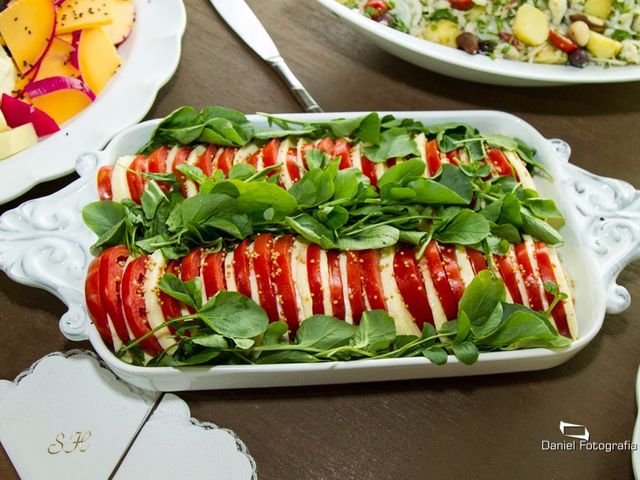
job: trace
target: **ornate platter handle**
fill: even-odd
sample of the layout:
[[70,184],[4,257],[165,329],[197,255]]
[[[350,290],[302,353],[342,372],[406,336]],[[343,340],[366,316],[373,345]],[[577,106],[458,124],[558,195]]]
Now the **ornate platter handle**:
[[87,338],[87,329],[90,323],[85,307],[84,292],[84,280],[87,267],[92,258],[87,246],[93,243],[93,235],[84,225],[78,212],[95,197],[95,188],[89,179],[94,178],[101,154],[91,153],[80,156],[76,163],[76,170],[81,178],[53,195],[33,200],[3,214],[0,218],[0,267],[12,279],[23,284],[45,289],[57,296],[68,306],[68,311],[60,318],[60,329],[66,337],[72,340],[83,340]]
[[563,166],[565,173],[563,181],[563,188],[572,198],[583,226],[586,243],[592,252],[599,266],[607,293],[607,312],[611,314],[621,313],[630,306],[630,296],[628,290],[616,283],[617,277],[627,264],[640,258],[640,192],[627,182],[592,174],[568,162],[571,151],[567,143],[558,139],[552,139],[551,143],[559,158],[565,162]]

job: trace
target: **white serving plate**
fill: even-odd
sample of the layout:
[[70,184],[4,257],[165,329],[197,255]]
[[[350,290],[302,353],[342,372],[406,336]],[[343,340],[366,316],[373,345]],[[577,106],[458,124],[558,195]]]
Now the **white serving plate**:
[[593,65],[583,68],[576,68],[571,66],[538,64],[500,59],[493,60],[483,55],[470,55],[463,51],[418,38],[383,25],[363,16],[357,11],[346,7],[334,0],[315,0],[332,12],[343,22],[383,49],[407,61],[436,72],[460,79],[490,84],[512,86],[543,86],[600,83],[612,83],[636,81],[640,80],[640,66],[631,66],[604,68]]
[[136,22],[130,36],[117,50],[122,59],[122,65],[114,77],[91,105],[61,126],[60,130],[27,149],[0,162],[0,204],[14,199],[39,183],[63,176],[73,172],[76,158],[84,152],[102,148],[112,136],[124,128],[141,120],[151,107],[160,88],[172,77],[179,63],[182,37],[186,26],[186,13],[182,0],[134,0],[136,12]]
[[636,399],[638,407],[638,415],[635,426],[633,434],[632,441],[637,447],[637,449],[631,451],[632,461],[633,468],[636,480],[640,480],[640,369],[639,369],[636,380]]
[[[84,280],[87,267],[92,258],[88,248],[96,236],[82,224],[80,210],[84,205],[98,199],[95,178],[99,166],[114,163],[118,156],[135,152],[147,141],[158,120],[138,124],[117,135],[103,151],[83,155],[77,160],[76,168],[81,178],[53,195],[28,202],[0,216],[0,267],[13,279],[21,283],[46,289],[60,298],[70,308],[60,319],[61,332],[71,340],[89,339],[99,355],[121,378],[141,388],[168,391],[302,385],[475,375],[551,368],[565,362],[590,342],[601,328],[605,313],[620,313],[630,305],[630,298],[627,290],[616,284],[616,278],[625,265],[640,256],[640,193],[627,183],[594,175],[568,163],[571,148],[562,140],[547,140],[526,122],[509,114],[490,111],[456,111],[452,112],[395,112],[395,116],[414,118],[428,124],[465,121],[488,134],[500,133],[520,138],[539,151],[539,159],[553,175],[554,182],[538,179],[536,183],[542,195],[555,199],[568,222],[561,232],[567,243],[559,250],[569,274],[575,281],[575,296],[580,338],[563,350],[532,349],[509,352],[482,353],[476,365],[466,366],[451,356],[447,365],[435,366],[423,358],[408,358],[308,364],[173,367],[151,368],[131,366],[119,360],[105,345],[87,315],[84,296]],[[338,117],[355,117],[363,113],[290,114],[286,117],[308,120],[325,120]],[[267,126],[263,118],[252,116],[259,126]]]

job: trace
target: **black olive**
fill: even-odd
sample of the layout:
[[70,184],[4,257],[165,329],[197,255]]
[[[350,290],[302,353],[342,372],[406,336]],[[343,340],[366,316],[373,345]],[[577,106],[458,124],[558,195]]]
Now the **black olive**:
[[569,54],[569,58],[571,65],[578,67],[584,67],[588,62],[588,56],[586,50],[582,48],[578,48]]

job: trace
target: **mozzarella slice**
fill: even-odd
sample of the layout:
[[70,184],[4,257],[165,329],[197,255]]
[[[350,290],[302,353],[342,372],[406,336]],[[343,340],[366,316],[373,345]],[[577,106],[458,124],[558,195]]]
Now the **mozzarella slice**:
[[[249,282],[251,293],[251,298],[259,305],[261,305],[259,294],[259,290],[255,271],[254,266],[254,255],[258,255],[254,253],[254,242],[251,242],[248,247],[247,252],[248,257],[249,261]],[[276,302],[277,304],[280,302]]]
[[[297,143],[297,162],[300,169],[303,170],[305,163],[303,159],[304,151],[304,147],[312,142],[305,138],[300,138]],[[314,142],[314,146],[318,146],[319,140]]]
[[374,170],[377,180],[381,180],[380,179],[385,172],[386,168],[386,163],[374,163]]
[[343,293],[344,302],[345,308],[345,322],[352,324],[353,322],[353,317],[352,310],[350,302],[349,293],[347,271],[347,256],[343,251],[339,256],[340,271]]
[[532,177],[530,173],[527,169],[525,164],[520,158],[517,153],[509,151],[503,151],[506,157],[514,169],[523,187],[535,190],[536,189],[535,184]]
[[227,289],[226,291],[237,292],[237,287],[235,279],[234,264],[234,251],[229,251],[225,257],[224,262],[224,271]]
[[386,247],[380,253],[380,261],[379,265],[382,288],[389,315],[394,319],[397,335],[422,335],[412,316],[408,310],[400,293],[396,282],[393,270],[393,261],[395,253],[395,248],[391,247]]
[[521,268],[517,260],[514,247],[510,246],[507,256],[512,265],[516,279],[516,285],[521,295],[523,302],[524,306],[530,307],[530,303],[523,275],[521,271]]
[[421,133],[414,138],[417,145],[418,150],[420,155],[420,159],[422,160],[425,165],[425,169],[423,175],[425,177],[429,178],[429,174],[426,159],[426,137],[424,133]]
[[[195,165],[199,160],[206,150],[206,148],[200,145],[193,149],[192,149],[190,153],[186,163],[191,165]],[[184,185],[187,198],[195,196],[198,192],[198,187],[194,181],[186,178]]]
[[534,242],[531,236],[527,235],[523,235],[524,242],[531,265],[533,270],[536,281],[536,287],[539,291],[539,294],[542,300],[542,304],[545,311],[549,307],[542,281],[539,275],[539,268],[536,255],[535,254],[535,247]]
[[256,152],[259,148],[255,143],[249,143],[238,150],[235,155],[233,161],[233,165],[242,163],[246,163],[248,158]]
[[362,172],[362,159],[361,144],[359,143],[355,145],[350,149],[350,152],[351,160],[353,168],[356,168]]
[[281,164],[280,172],[280,176],[283,186],[285,190],[289,190],[293,184],[293,182],[289,174],[288,169],[286,163],[288,151],[290,147],[289,140],[290,139],[286,139],[281,142],[278,152],[277,159],[277,163]]
[[547,245],[546,248],[550,258],[554,272],[555,278],[561,292],[565,293],[569,297],[563,302],[565,309],[569,330],[572,338],[578,338],[578,328],[576,314],[574,306],[574,293],[567,280],[567,276],[558,257],[556,249],[554,247]]
[[[165,260],[160,250],[158,250],[151,255],[147,261],[144,285],[144,298],[147,318],[150,328],[154,329],[165,322],[159,297],[159,283],[162,276],[166,265]],[[164,350],[168,349],[176,343],[176,339],[166,326],[153,333]]]
[[299,299],[302,308],[302,312],[298,314],[301,321],[310,317],[313,315],[313,300],[311,294],[308,278],[307,263],[307,245],[295,239],[293,246],[291,266],[295,287],[297,299]]
[[436,329],[440,329],[447,319],[432,279],[431,274],[424,255],[418,262],[425,286],[425,290],[432,312]]
[[323,293],[323,306],[325,315],[333,315],[332,305],[330,291],[328,258],[324,249],[320,249],[320,259],[319,257],[321,282]]
[[111,178],[111,183],[112,197],[113,201],[120,201],[131,198],[131,195],[127,180],[127,172],[136,157],[134,156],[121,156],[117,161],[114,167]]
[[167,155],[166,164],[166,173],[173,173],[173,167],[178,148],[177,146],[173,146],[169,151]]
[[460,151],[458,158],[460,163],[467,164],[471,163],[470,162],[470,160],[467,149],[466,148],[462,148]]
[[474,271],[465,249],[464,247],[460,246],[456,246],[455,250],[456,260],[464,286],[467,287],[475,277]]

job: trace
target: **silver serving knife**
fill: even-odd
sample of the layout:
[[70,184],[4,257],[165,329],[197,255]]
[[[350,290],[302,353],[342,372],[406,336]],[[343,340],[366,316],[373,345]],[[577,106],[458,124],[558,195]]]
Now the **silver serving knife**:
[[259,56],[273,68],[288,86],[301,106],[308,112],[323,112],[319,106],[286,64],[272,39],[259,20],[244,0],[209,0],[219,14],[236,34]]

